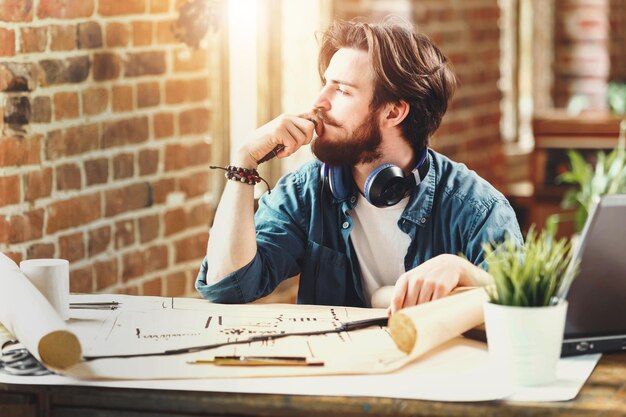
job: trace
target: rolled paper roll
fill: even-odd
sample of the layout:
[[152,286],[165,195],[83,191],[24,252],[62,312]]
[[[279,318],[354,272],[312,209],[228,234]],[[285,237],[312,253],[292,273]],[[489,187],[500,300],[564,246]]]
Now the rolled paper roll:
[[391,316],[388,325],[391,336],[399,349],[412,357],[416,357],[479,325],[484,322],[483,303],[487,298],[487,294],[483,288],[473,288],[441,299],[401,310]]
[[0,317],[0,321],[29,351],[49,369],[65,369],[79,362],[81,358],[81,345],[76,335],[70,331],[68,327],[48,301],[35,287],[12,260],[0,252]]

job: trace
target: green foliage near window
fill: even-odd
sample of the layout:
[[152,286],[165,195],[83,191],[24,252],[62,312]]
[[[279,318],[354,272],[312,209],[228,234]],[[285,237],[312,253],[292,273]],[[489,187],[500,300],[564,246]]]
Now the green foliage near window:
[[501,305],[525,307],[535,307],[552,305],[558,300],[557,296],[564,293],[576,275],[577,267],[570,267],[570,262],[572,258],[572,246],[570,241],[564,238],[557,241],[552,233],[546,230],[537,233],[533,226],[527,234],[523,247],[519,247],[515,240],[508,235],[502,243],[487,243],[483,245],[487,270],[493,277],[495,285],[487,288],[490,302]]
[[607,99],[609,107],[612,113],[623,115],[626,114],[626,83],[622,82],[610,82],[608,88],[607,95]]
[[[562,207],[575,209],[575,228],[578,233],[582,230],[590,211],[602,195],[626,193],[626,153],[625,149],[626,139],[626,119],[620,123],[620,133],[617,147],[607,154],[603,152],[598,152],[595,167],[590,166],[579,152],[571,150],[568,155],[572,169],[558,176],[557,180],[566,183],[575,185],[575,187],[567,191],[562,202]],[[553,225],[559,219],[551,218],[547,221]]]

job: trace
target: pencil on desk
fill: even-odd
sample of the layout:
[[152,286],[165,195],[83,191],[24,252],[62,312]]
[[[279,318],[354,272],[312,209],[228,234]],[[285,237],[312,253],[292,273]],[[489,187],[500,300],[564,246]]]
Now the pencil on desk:
[[199,365],[207,364],[219,366],[324,366],[324,361],[310,360],[305,357],[292,357],[278,356],[274,357],[260,356],[217,356],[212,359],[207,359],[191,360],[187,362],[188,364]]

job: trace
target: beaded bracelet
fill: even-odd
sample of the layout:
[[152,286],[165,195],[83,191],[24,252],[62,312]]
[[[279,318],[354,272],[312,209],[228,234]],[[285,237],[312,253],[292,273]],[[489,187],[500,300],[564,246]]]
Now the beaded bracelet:
[[255,185],[262,181],[266,184],[268,188],[268,192],[271,193],[270,187],[266,180],[261,177],[256,169],[251,169],[234,166],[230,165],[226,167],[212,166],[208,167],[211,169],[218,169],[226,171],[224,176],[229,180],[245,183],[251,185]]

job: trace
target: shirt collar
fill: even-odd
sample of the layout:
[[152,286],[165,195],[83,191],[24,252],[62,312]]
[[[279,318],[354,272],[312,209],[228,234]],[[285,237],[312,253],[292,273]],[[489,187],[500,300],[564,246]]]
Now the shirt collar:
[[418,225],[424,227],[431,216],[437,179],[434,154],[429,150],[430,167],[427,174],[423,181],[417,185],[414,193],[412,194],[408,204],[401,217]]

